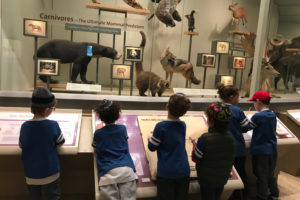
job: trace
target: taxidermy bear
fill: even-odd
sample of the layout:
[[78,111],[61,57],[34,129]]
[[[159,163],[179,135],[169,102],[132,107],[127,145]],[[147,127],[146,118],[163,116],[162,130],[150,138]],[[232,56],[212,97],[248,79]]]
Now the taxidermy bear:
[[160,1],[157,8],[155,12],[155,14],[159,20],[167,26],[173,27],[176,25],[174,21],[174,20],[179,21],[181,21],[182,20],[177,10],[176,11],[177,4],[178,4],[182,1],[180,0],[160,0]]
[[[74,63],[72,70],[71,80],[73,83],[76,82],[77,77],[80,72],[80,77],[82,82],[88,84],[94,83],[86,79],[87,68],[90,61],[92,57],[105,57],[113,59],[119,59],[121,56],[116,50],[110,47],[103,46],[95,43],[81,42],[74,42],[66,40],[53,40],[46,43],[39,48],[37,52],[37,57],[42,58],[49,58],[60,59],[60,63]],[[47,82],[47,77],[41,75],[40,78],[42,81]],[[91,54],[87,56],[88,47],[92,48]],[[55,82],[53,79],[51,83]]]
[[[164,91],[168,88],[169,88],[169,84],[168,81],[164,80],[154,73],[152,72],[147,71],[143,71],[143,62],[139,61],[135,63],[136,75],[136,85],[139,91],[139,95],[142,96],[146,96],[145,93],[148,89],[151,91],[151,95],[155,97],[156,93],[160,96],[161,96]],[[142,36],[142,41],[140,46],[144,48],[146,41],[146,37],[144,33],[145,32],[139,31]]]

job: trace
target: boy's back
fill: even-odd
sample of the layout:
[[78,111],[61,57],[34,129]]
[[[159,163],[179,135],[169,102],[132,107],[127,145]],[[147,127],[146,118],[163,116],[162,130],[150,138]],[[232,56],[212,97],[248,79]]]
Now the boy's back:
[[263,154],[261,155],[276,154],[277,152],[277,146],[276,131],[276,127],[277,121],[275,113],[268,109],[266,109],[253,115],[251,119],[251,126],[254,127],[253,132],[253,134],[251,142],[251,146],[250,150],[252,155]]

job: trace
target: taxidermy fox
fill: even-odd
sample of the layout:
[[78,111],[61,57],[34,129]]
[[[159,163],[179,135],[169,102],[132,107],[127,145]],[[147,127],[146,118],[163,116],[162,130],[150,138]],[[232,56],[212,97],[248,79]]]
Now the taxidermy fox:
[[189,84],[189,88],[191,88],[191,83],[193,83],[197,85],[200,84],[201,81],[196,78],[194,74],[193,67],[192,63],[182,59],[177,59],[175,55],[169,51],[169,47],[163,51],[163,52],[161,56],[160,61],[163,67],[163,68],[166,72],[166,80],[168,80],[169,73],[170,75],[170,79],[169,84],[171,85],[173,73],[180,73],[188,80]]
[[[136,77],[136,85],[139,91],[139,95],[142,96],[146,96],[145,93],[148,88],[151,92],[151,95],[154,96],[156,95],[156,92],[160,97],[164,91],[168,88],[169,88],[169,84],[168,81],[164,80],[153,72],[145,71],[143,71],[143,62],[139,61],[135,63]],[[144,33],[145,32],[139,31],[142,36],[141,47],[144,47],[146,43],[146,37]]]

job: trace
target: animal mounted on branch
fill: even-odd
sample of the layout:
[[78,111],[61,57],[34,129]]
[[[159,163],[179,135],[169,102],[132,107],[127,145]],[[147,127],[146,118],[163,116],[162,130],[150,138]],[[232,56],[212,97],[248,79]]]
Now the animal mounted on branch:
[[[152,96],[155,96],[157,92],[159,97],[162,96],[163,92],[167,89],[169,88],[169,82],[166,80],[164,80],[160,77],[154,73],[149,71],[144,71],[143,68],[143,62],[139,61],[135,63],[136,79],[136,85],[139,91],[139,95],[142,96],[146,96],[145,93],[149,88],[150,91]],[[146,41],[146,36],[144,32],[140,31],[141,37],[142,35],[142,40],[140,45],[141,47],[145,47]]]
[[182,1],[180,0],[160,0],[160,1],[155,12],[155,14],[159,20],[167,26],[174,27],[176,26],[174,20],[179,21],[183,20],[181,18],[181,17],[176,9],[177,5]]
[[[87,68],[89,63],[93,57],[104,57],[114,59],[120,59],[122,55],[118,53],[115,49],[105,46],[94,43],[82,42],[74,42],[66,40],[51,40],[40,47],[37,51],[37,58],[49,58],[60,59],[60,63],[73,63],[71,79],[72,82],[75,83],[78,75],[80,74],[81,82],[88,84],[92,84],[93,82],[86,79]],[[87,51],[88,47],[92,47],[92,56],[87,55]],[[45,82],[47,82],[47,77],[40,74],[40,79]],[[54,83],[58,81],[52,80],[51,82]]]
[[[134,8],[139,9],[144,9],[137,0],[123,0],[125,3]],[[92,0],[93,3],[96,3],[101,4],[98,0]]]
[[299,81],[300,77],[300,42],[300,36],[292,39],[293,40],[288,40],[283,37],[285,36],[279,35],[278,35],[270,40],[270,42],[273,48],[268,52],[270,56],[270,61],[274,68],[280,72],[280,76],[275,78],[274,83],[275,83],[275,87],[277,90],[278,81],[282,78],[284,83],[285,89],[289,89],[288,84],[289,80],[291,80],[296,79],[293,83],[293,88],[300,87]]
[[185,15],[185,16],[188,20],[188,30],[189,32],[193,32],[195,28],[195,19],[194,14],[197,12],[194,10],[193,9],[189,15]]
[[170,75],[170,80],[169,82],[171,86],[172,81],[173,73],[181,73],[189,83],[189,88],[191,88],[191,83],[198,85],[201,81],[196,78],[194,74],[193,67],[192,63],[189,62],[183,59],[177,59],[175,55],[169,51],[169,47],[165,49],[161,55],[160,61],[164,70],[166,71],[166,80],[168,80],[168,76]]
[[237,21],[238,26],[240,24],[240,20],[242,20],[243,26],[245,26],[247,22],[246,16],[246,12],[244,8],[237,8],[238,3],[234,3],[236,4],[233,4],[229,6],[229,10],[233,11],[232,12],[232,26],[235,20],[236,21]]

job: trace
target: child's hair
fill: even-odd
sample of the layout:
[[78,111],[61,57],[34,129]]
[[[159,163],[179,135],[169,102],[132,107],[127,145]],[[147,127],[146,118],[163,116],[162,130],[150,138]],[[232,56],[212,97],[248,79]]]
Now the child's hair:
[[33,92],[32,94],[31,105],[31,112],[36,115],[42,115],[44,112],[46,108],[50,108],[54,106],[56,104],[56,100],[54,95],[50,92],[48,88],[44,87],[36,87]]
[[174,116],[175,117],[180,117],[184,115],[190,107],[191,105],[191,101],[182,93],[175,93],[169,98],[168,105],[170,114]]
[[231,96],[235,96],[239,94],[239,92],[238,88],[234,87],[235,86],[229,85],[225,86],[224,84],[220,83],[217,85],[218,93],[219,95],[222,100],[227,101],[228,101]]
[[106,124],[110,124],[115,122],[120,116],[121,108],[119,103],[104,99],[104,100],[100,102],[100,104],[95,107],[95,111],[98,115],[101,120],[102,121]]
[[229,123],[232,116],[232,112],[230,108],[225,104],[220,102],[216,102],[209,105],[209,106],[205,112],[206,115],[208,119],[208,121],[213,122],[213,126],[215,129],[223,131],[228,129]]

